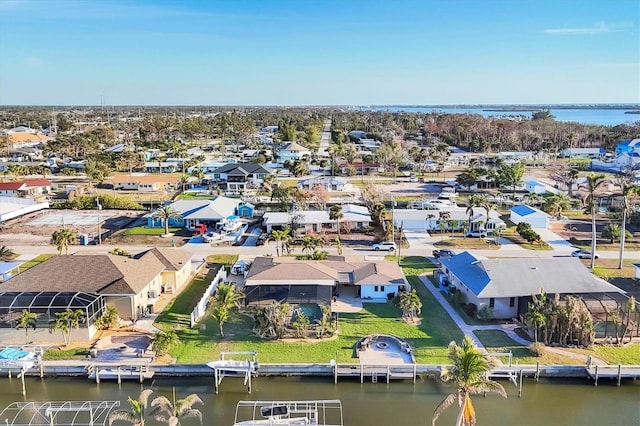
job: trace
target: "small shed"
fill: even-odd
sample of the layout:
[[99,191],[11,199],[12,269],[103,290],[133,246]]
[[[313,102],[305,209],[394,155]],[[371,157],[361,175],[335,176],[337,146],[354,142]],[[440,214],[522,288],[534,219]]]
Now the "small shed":
[[523,205],[517,205],[511,208],[510,215],[510,219],[513,223],[518,224],[521,222],[529,223],[532,228],[548,228],[549,226],[550,216],[546,213],[540,210],[530,206],[522,204]]
[[547,192],[547,186],[537,181],[533,180],[529,181],[525,181],[525,189],[530,193],[539,194],[543,194]]
[[253,204],[247,203],[243,203],[238,206],[237,210],[237,214],[239,217],[248,218],[252,218],[254,215],[255,210],[255,206]]

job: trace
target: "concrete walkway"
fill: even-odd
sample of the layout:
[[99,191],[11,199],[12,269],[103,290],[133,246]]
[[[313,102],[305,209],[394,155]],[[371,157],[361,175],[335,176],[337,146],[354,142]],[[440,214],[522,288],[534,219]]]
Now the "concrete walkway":
[[[522,338],[515,332],[517,325],[513,324],[479,325],[471,325],[467,324],[444,296],[439,289],[435,288],[431,282],[425,275],[419,277],[425,287],[437,300],[464,334],[470,336],[479,348],[486,350],[484,346],[475,335],[473,331],[480,330],[495,330],[504,332],[510,338],[519,344],[528,347],[532,342]],[[587,363],[589,356],[568,351],[553,347],[546,347],[546,350],[553,353]],[[608,365],[604,360],[591,356],[591,363],[595,365]]]

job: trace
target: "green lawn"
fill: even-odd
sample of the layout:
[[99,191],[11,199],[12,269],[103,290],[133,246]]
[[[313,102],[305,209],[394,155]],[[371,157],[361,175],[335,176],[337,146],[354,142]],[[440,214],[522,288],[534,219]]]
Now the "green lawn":
[[44,360],[61,360],[86,359],[89,354],[89,348],[81,347],[80,348],[64,349],[49,349],[44,352],[43,357]]
[[614,346],[595,345],[589,349],[580,349],[568,348],[563,350],[594,356],[600,358],[613,365],[621,364],[626,365],[640,365],[640,343],[633,344],[629,344],[620,347]]
[[[138,227],[128,228],[124,231],[124,235],[164,235],[164,227],[158,228],[149,228],[145,226],[141,226],[143,227]],[[169,233],[176,233],[182,230],[180,228],[169,228]]]
[[[547,353],[540,357],[536,357],[532,356],[528,348],[517,343],[510,338],[503,331],[497,330],[477,330],[473,332],[476,336],[489,352],[500,353],[512,352],[512,364],[534,364],[538,361],[543,365],[561,364],[572,365],[584,364],[584,362],[552,353]],[[498,358],[506,364],[508,361],[508,357]]]
[[191,193],[182,193],[176,197],[176,200],[210,200],[215,198],[215,195],[198,195]]
[[29,261],[25,262],[19,267],[19,271],[22,272],[55,256],[58,256],[55,254],[42,254]]
[[207,256],[207,262],[210,264],[214,263],[223,265],[228,266],[232,266],[237,261],[239,257],[238,255],[224,254],[215,254]]
[[265,341],[252,334],[253,320],[249,316],[239,313],[234,313],[224,327],[225,338],[220,337],[218,324],[207,314],[193,330],[189,328],[189,313],[208,284],[207,280],[197,279],[159,316],[157,323],[162,329],[175,329],[183,343],[171,353],[181,363],[202,363],[219,357],[219,353],[225,351],[258,351],[260,362],[327,362],[335,357],[341,362],[357,362],[354,351],[355,345],[360,338],[373,333],[386,333],[405,338],[413,345],[417,361],[421,363],[447,363],[447,345],[453,339],[460,341],[462,334],[443,309],[419,282],[417,275],[433,269],[433,265],[421,257],[405,257],[401,262],[410,283],[418,289],[423,299],[422,323],[418,326],[407,324],[401,318],[401,312],[391,303],[378,304],[365,302],[363,312],[348,314],[341,314],[339,318],[339,337],[321,340],[313,338],[306,341],[293,339],[285,341]]

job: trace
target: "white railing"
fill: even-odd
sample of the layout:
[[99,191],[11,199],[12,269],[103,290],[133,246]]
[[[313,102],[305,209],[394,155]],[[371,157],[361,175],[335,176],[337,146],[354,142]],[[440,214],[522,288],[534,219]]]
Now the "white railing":
[[193,328],[197,322],[204,316],[208,304],[209,298],[214,292],[220,282],[225,280],[227,277],[226,269],[223,265],[213,279],[210,284],[205,291],[199,302],[196,305],[190,315],[190,327]]

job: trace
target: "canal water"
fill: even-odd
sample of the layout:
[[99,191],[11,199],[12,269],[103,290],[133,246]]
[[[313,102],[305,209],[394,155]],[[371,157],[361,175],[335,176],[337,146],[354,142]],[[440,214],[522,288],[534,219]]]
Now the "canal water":
[[[121,400],[121,408],[128,408],[127,397],[137,397],[143,388],[152,388],[155,396],[164,395],[171,399],[172,387],[176,388],[177,400],[191,393],[199,394],[205,405],[199,407],[203,413],[203,425],[232,425],[238,400],[281,400],[338,399],[342,401],[345,425],[358,426],[430,425],[433,410],[451,388],[433,380],[418,380],[416,384],[406,381],[367,383],[362,384],[357,381],[343,381],[334,386],[331,378],[285,377],[272,378],[258,377],[253,382],[252,394],[248,394],[240,379],[227,378],[221,383],[219,395],[214,393],[212,378],[158,378],[143,385],[131,382],[103,382],[98,385],[85,378],[26,378],[27,396],[23,398],[21,380],[0,378],[0,411],[14,401]],[[490,394],[485,397],[478,395],[473,397],[479,425],[640,425],[640,380],[623,381],[622,386],[617,388],[615,380],[601,379],[597,387],[589,380],[540,380],[524,379],[522,398],[518,397],[518,388],[510,382],[502,382],[509,395],[507,399]],[[438,425],[451,425],[455,423],[457,406],[451,406],[440,418]],[[197,425],[197,421],[189,419],[182,422],[182,426]],[[5,418],[0,418],[0,425],[5,425]]]

